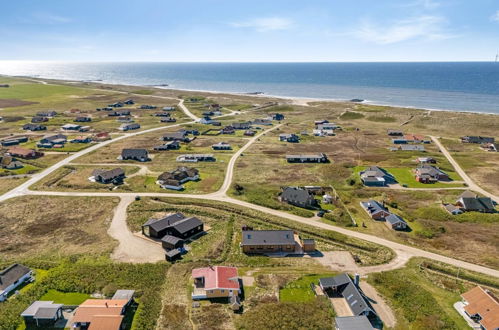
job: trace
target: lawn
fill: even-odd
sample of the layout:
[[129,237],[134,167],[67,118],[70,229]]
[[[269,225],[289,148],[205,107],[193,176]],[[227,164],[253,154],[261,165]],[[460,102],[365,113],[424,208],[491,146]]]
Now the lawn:
[[311,288],[311,284],[318,284],[320,278],[334,276],[335,274],[332,273],[328,274],[323,274],[319,275],[313,274],[306,275],[296,280],[286,284],[279,292],[279,302],[309,302],[314,300],[316,296],[315,295]]
[[[465,184],[459,183],[452,183],[452,181],[448,182],[450,183],[439,182],[432,184],[427,184],[421,183],[415,180],[415,177],[412,168],[396,168],[391,167],[385,168],[388,172],[392,174],[400,185],[406,186],[410,188],[436,188],[459,187],[466,188]],[[460,179],[453,175],[448,173],[451,179]]]
[[40,300],[52,301],[56,303],[67,305],[79,305],[89,298],[91,298],[89,294],[84,293],[72,292],[61,292],[56,290],[50,289],[46,294],[42,296]]
[[403,268],[388,272],[376,273],[369,275],[368,280],[388,301],[394,310],[397,320],[397,329],[467,329],[466,323],[453,307],[454,303],[461,300],[459,294],[471,288],[473,284],[439,275],[417,266],[421,263],[421,259],[413,259]]

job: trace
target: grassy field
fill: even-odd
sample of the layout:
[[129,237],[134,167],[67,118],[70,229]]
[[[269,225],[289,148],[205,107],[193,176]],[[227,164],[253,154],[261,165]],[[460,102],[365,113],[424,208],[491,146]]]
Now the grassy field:
[[[461,143],[457,138],[444,138],[440,140],[445,147],[446,147],[453,157],[473,180],[482,187],[488,191],[496,195],[499,195],[499,179],[496,174],[496,170],[499,166],[499,152],[487,152],[480,148],[478,144],[471,144]],[[494,136],[498,139],[497,135],[493,134],[489,136]]]
[[61,292],[56,290],[50,289],[39,300],[53,301],[55,303],[67,305],[79,305],[89,298],[91,298],[89,294],[84,293],[72,292]]
[[387,272],[371,274],[367,280],[386,298],[394,310],[397,320],[396,329],[467,329],[467,324],[453,307],[454,303],[461,300],[459,295],[477,284],[456,279],[420,266],[424,259],[412,259],[405,268]]
[[[157,111],[161,111],[161,107],[176,105],[177,101],[173,99],[166,99],[145,95],[149,93],[129,94],[117,93],[109,89],[95,88],[95,86],[63,83],[45,84],[39,84],[26,80],[5,78],[1,77],[0,84],[8,79],[11,87],[0,90],[0,106],[4,120],[0,124],[0,130],[1,134],[24,133],[21,128],[24,124],[29,123],[31,119],[39,110],[55,110],[59,114],[44,124],[48,127],[44,134],[54,133],[60,131],[60,126],[73,122],[76,116],[90,116],[93,121],[87,124],[95,131],[109,131],[118,132],[118,128],[121,124],[117,122],[115,117],[109,117],[107,113],[103,111],[99,112],[94,109],[107,106],[108,104],[129,98],[133,98],[137,104],[126,108],[131,111],[133,119],[141,125],[141,129],[162,126],[158,117],[151,116]],[[141,104],[152,104],[159,107],[155,110],[138,110],[137,106]],[[173,116],[179,121],[184,121],[188,118],[180,111],[176,111]],[[70,113],[69,109],[79,109],[80,113]]]
[[1,258],[25,258],[33,255],[33,247],[36,246],[36,255],[56,259],[73,254],[102,255],[108,255],[117,244],[107,236],[107,228],[112,215],[112,211],[118,200],[111,198],[25,196],[8,200],[0,204],[0,250]]
[[[457,257],[470,262],[477,263],[493,267],[499,267],[498,261],[495,256],[499,252],[495,243],[498,238],[496,233],[499,227],[499,214],[484,214],[476,212],[469,212],[455,216],[451,215],[442,207],[442,203],[454,203],[463,191],[457,190],[413,191],[391,190],[383,188],[374,188],[367,190],[360,186],[338,191],[346,206],[359,225],[351,229],[371,234],[388,239],[426,249],[453,257]],[[361,207],[359,202],[369,200],[367,199],[384,200],[390,212],[396,213],[405,219],[411,230],[402,232],[389,229],[384,222],[371,219]],[[475,250],[481,250],[480,255],[476,255]]]
[[318,284],[320,278],[334,276],[335,274],[328,273],[326,274],[314,274],[306,275],[294,281],[289,282],[283,288],[279,290],[279,301],[284,302],[309,302],[313,301],[317,298],[311,288],[311,284]]
[[[97,168],[97,164],[106,164],[106,167],[122,167],[126,169],[136,165],[146,167],[146,171],[131,176],[125,180],[125,184],[117,187],[115,191],[168,192],[172,191],[163,189],[155,182],[161,173],[174,170],[180,166],[187,166],[197,168],[200,173],[200,181],[184,183],[185,190],[178,193],[206,193],[213,192],[219,189],[223,182],[227,165],[232,155],[247,142],[247,138],[231,136],[200,136],[190,143],[182,143],[180,150],[158,151],[152,151],[153,147],[161,144],[160,138],[166,132],[155,132],[113,143],[74,161],[78,164],[88,164],[88,166],[76,166],[70,165],[70,172],[67,167],[59,170],[49,176],[36,186],[37,189],[46,189],[64,191],[84,190],[95,191],[108,190],[111,186],[92,183],[86,179],[91,175],[91,170]],[[149,150],[152,161],[143,163],[132,161],[118,161],[117,158],[123,148],[145,148]],[[216,157],[216,162],[181,163],[175,161],[178,155],[191,153],[207,153],[212,154]],[[231,144],[233,150],[221,151],[213,151],[211,145],[224,141]]]

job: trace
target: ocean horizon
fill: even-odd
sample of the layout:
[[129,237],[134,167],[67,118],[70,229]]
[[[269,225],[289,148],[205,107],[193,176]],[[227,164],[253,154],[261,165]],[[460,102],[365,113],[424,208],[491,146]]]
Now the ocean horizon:
[[440,110],[476,112],[499,114],[499,63],[487,62],[317,62],[250,63],[150,62],[44,62],[0,61],[0,74],[14,76],[26,76],[51,79],[86,81],[99,81],[104,83],[159,87],[183,90],[234,93],[263,93],[270,96],[345,101],[352,99],[363,99],[366,103],[383,105]]

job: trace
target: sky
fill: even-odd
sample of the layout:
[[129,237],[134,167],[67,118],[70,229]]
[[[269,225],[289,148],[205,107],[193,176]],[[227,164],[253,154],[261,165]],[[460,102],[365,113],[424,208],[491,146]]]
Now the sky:
[[0,13],[0,60],[101,61],[236,62],[324,62],[417,61],[492,61],[499,49],[499,0],[254,0],[176,0],[17,0],[2,2]]

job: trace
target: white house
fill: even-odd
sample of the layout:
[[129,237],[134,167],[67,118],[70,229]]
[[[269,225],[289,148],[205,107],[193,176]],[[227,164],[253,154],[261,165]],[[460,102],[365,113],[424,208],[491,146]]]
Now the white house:
[[19,264],[14,264],[0,272],[0,302],[5,301],[11,292],[12,292],[19,286],[25,282],[34,280],[33,273],[31,269],[23,265]]

